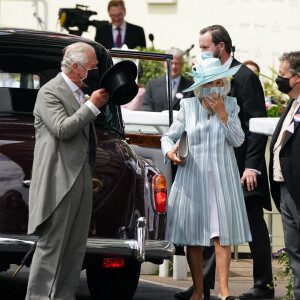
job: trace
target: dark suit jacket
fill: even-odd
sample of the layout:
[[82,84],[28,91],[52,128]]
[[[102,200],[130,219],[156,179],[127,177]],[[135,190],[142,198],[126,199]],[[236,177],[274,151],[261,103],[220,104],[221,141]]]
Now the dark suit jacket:
[[[142,47],[146,47],[146,41],[144,31],[142,27],[128,23],[127,22],[127,26],[125,34],[125,38],[124,42],[128,47],[129,49],[133,49],[137,47],[138,46]],[[98,28],[96,33],[95,40],[97,42],[103,45],[105,48],[110,49],[114,47],[114,44],[112,30],[112,24],[108,24]]]
[[[162,77],[153,79],[148,82],[146,86],[146,91],[144,95],[142,109],[144,111],[149,111],[160,112],[168,109],[167,90],[166,75]],[[177,93],[181,93],[181,91],[191,86],[193,82],[181,76],[181,79],[178,86],[177,92],[172,101],[174,110],[180,110],[180,103],[181,97],[176,97]],[[188,97],[192,97],[194,92],[188,92],[190,93],[185,93],[181,96]]]
[[[294,133],[287,131],[287,132],[283,141],[279,157],[280,157],[280,163],[284,180],[285,185],[287,188],[298,209],[298,216],[300,216],[300,186],[299,182],[300,176],[300,157],[299,153],[300,145],[300,122],[295,122],[294,127]],[[281,117],[273,134],[270,146],[270,155],[269,176],[271,191],[272,196],[278,210],[280,211],[280,183],[273,180],[273,152],[274,146],[277,140],[284,120],[294,100],[291,100]]]
[[[241,177],[245,169],[245,168],[254,169],[261,171],[262,175],[258,175],[258,188],[250,192],[245,189],[244,190],[245,201],[253,201],[253,197],[259,201],[266,210],[271,210],[271,205],[265,160],[265,150],[267,141],[267,137],[259,134],[251,133],[249,130],[249,122],[250,118],[259,117],[266,117],[266,109],[263,89],[258,77],[246,66],[242,65],[238,72],[234,76],[231,82],[231,89],[229,96],[237,97],[237,102],[240,108],[240,112],[239,115],[242,127],[245,133],[245,141],[242,146],[234,149]],[[234,59],[230,67],[238,66],[241,63]]]

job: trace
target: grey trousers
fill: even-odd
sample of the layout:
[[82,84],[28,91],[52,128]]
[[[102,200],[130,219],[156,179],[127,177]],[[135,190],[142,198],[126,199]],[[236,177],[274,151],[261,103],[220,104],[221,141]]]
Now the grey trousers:
[[299,213],[297,210],[297,208],[286,187],[283,182],[280,189],[281,193],[280,206],[283,226],[284,234],[284,239],[287,252],[289,256],[290,264],[294,274],[294,299],[300,299],[300,229],[300,222]]
[[89,163],[85,162],[81,171],[73,186],[49,218],[37,228],[37,233],[39,237],[31,266],[27,291],[26,300],[74,300],[77,288],[85,252],[87,239],[91,216],[92,204],[92,190],[91,171]]

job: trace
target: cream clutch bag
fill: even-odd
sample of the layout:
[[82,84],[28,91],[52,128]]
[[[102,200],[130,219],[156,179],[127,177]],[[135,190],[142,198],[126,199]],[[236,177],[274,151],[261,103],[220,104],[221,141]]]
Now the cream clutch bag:
[[188,132],[184,131],[179,139],[176,143],[175,145],[178,145],[179,147],[177,151],[177,157],[182,160],[186,159],[188,156],[189,152],[188,139],[187,133]]

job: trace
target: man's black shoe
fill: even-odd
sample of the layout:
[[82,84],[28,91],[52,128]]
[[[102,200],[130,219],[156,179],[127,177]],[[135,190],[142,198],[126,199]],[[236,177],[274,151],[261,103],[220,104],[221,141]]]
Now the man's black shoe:
[[274,297],[274,289],[267,289],[269,288],[264,289],[255,287],[252,287],[249,291],[238,296],[239,299],[273,299]]
[[[193,286],[192,286],[187,289],[187,290],[175,293],[174,296],[176,298],[180,299],[184,299],[188,300],[192,297],[194,288]],[[205,290],[203,291],[204,295],[204,300],[209,300],[210,298],[210,290]]]

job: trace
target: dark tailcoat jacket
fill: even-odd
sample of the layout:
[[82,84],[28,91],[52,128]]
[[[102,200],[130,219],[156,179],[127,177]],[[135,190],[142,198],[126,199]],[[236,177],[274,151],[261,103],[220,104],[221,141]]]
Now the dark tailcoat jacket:
[[[289,192],[296,205],[298,213],[300,219],[300,155],[300,122],[294,121],[294,132],[287,131],[281,146],[281,150],[279,155],[281,167],[285,185]],[[281,117],[273,134],[270,146],[270,155],[269,176],[271,191],[272,196],[278,210],[280,211],[280,183],[273,180],[273,152],[274,146],[278,138],[284,120],[292,104],[295,100],[291,100]],[[297,113],[299,114],[299,109]]]
[[[237,102],[240,107],[239,117],[241,122],[242,127],[245,133],[245,140],[241,147],[234,148],[241,177],[245,169],[246,168],[261,171],[261,175],[257,175],[258,183],[258,187],[253,191],[249,192],[244,188],[245,201],[253,201],[253,197],[260,200],[263,207],[268,210],[272,210],[266,169],[265,158],[265,149],[267,141],[267,136],[253,133],[249,131],[249,122],[250,118],[261,117],[266,117],[266,109],[263,89],[258,76],[247,67],[242,65],[237,73],[233,77],[231,84],[231,89],[228,95],[237,98]],[[230,67],[238,66],[240,63],[234,58]]]
[[[146,91],[143,98],[142,110],[145,111],[162,112],[160,111],[168,110],[167,89],[166,80],[166,76],[161,77],[153,79],[148,82],[146,87]],[[181,91],[191,86],[193,82],[181,76],[180,82],[179,82],[177,90],[172,100],[173,106],[173,110],[180,110],[180,101],[183,97],[185,98],[194,96],[193,92],[183,93]]]
[[[145,37],[144,30],[142,27],[135,25],[126,22],[127,27],[126,28],[124,43],[125,44],[127,45],[129,49],[133,49],[137,47],[138,46],[142,47],[146,47],[146,41]],[[95,38],[95,41],[103,45],[105,48],[110,49],[114,47],[114,44],[112,30],[112,24],[108,24],[98,28]]]

